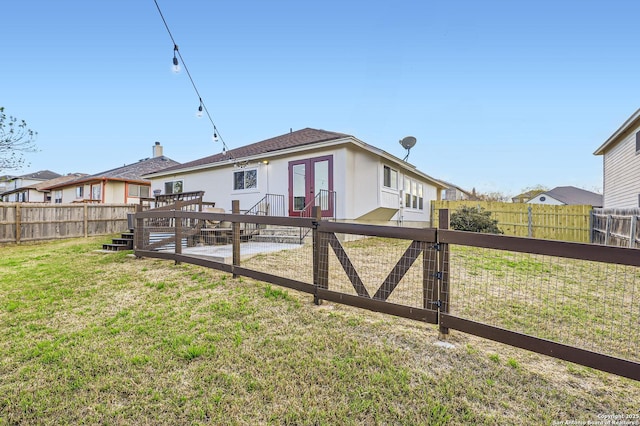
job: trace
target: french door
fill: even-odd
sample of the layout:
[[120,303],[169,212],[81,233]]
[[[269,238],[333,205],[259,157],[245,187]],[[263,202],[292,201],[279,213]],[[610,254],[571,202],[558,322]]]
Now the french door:
[[333,155],[325,156],[293,161],[289,162],[289,216],[297,216],[310,217],[312,206],[320,206],[324,217],[328,217],[333,215],[334,202],[333,195]]

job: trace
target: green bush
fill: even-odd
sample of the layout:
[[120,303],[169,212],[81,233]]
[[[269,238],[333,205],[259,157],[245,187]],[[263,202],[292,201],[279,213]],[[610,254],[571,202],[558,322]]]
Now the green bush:
[[452,213],[450,220],[450,226],[452,229],[466,231],[484,233],[503,234],[503,231],[498,228],[498,221],[491,218],[491,212],[479,207],[464,207]]

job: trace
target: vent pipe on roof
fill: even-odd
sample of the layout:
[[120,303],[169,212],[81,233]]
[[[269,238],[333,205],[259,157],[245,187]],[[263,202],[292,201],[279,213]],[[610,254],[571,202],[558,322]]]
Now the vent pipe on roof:
[[153,149],[153,158],[159,157],[163,156],[163,148],[160,143],[161,142],[156,141],[154,146],[152,147]]

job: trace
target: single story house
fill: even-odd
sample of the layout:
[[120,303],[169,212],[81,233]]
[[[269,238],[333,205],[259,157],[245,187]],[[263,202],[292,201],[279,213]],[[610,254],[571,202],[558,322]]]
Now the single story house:
[[589,205],[593,207],[602,207],[603,203],[603,195],[571,186],[560,186],[547,191],[541,192],[526,203],[533,204],[562,205]]
[[239,200],[242,210],[249,210],[270,194],[282,200],[284,216],[308,216],[313,205],[321,206],[323,216],[343,221],[356,221],[374,223],[387,223],[391,221],[407,225],[424,226],[430,224],[430,200],[441,199],[441,191],[448,186],[418,170],[412,165],[351,135],[323,130],[305,128],[221,153],[171,167],[145,175],[150,181],[154,195],[193,191],[204,191],[204,201],[215,202],[216,207],[230,212],[232,200]]
[[49,186],[45,188],[52,192],[51,203],[74,203],[81,202],[129,204],[134,203],[139,203],[140,198],[150,198],[150,182],[141,176],[169,167],[180,165],[175,161],[162,155],[162,146],[157,142],[153,149],[154,157],[140,160],[138,162],[91,175],[87,175],[68,182]]
[[640,208],[640,108],[635,113],[630,116],[593,154],[603,156],[603,191],[605,208]]
[[[4,202],[25,202],[29,201],[29,188],[32,186],[61,176],[60,174],[47,170],[41,170],[36,172],[14,177],[8,180],[5,185],[5,191],[0,196]],[[39,198],[37,195],[35,199]]]

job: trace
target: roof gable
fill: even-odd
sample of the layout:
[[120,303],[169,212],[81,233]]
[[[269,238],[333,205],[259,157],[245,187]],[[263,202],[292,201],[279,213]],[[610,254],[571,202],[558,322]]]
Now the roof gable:
[[199,159],[178,165],[172,166],[162,170],[163,172],[168,171],[173,171],[223,162],[227,162],[230,159],[239,159],[288,149],[350,137],[350,135],[328,131],[309,128],[305,128],[297,131],[285,134],[231,150],[227,151],[226,154],[221,153]]
[[622,136],[629,130],[634,127],[640,125],[640,109],[638,109],[601,145],[594,153],[594,155],[604,155],[605,151],[614,146],[620,141]]
[[571,186],[562,186],[543,193],[555,199],[568,205],[589,205],[598,207],[603,205],[603,195]]

